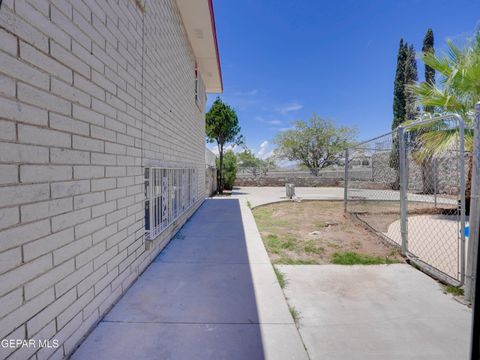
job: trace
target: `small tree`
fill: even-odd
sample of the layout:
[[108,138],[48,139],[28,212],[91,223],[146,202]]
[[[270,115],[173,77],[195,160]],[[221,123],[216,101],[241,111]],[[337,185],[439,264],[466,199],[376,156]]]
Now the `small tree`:
[[[224,176],[224,189],[228,190],[232,190],[234,182],[235,182],[238,168],[237,162],[237,158],[235,154],[232,150],[227,150],[224,155],[223,166],[224,172],[223,170]],[[220,163],[219,165],[220,159],[217,157],[216,162],[217,168],[220,168]]]
[[238,165],[241,170],[245,170],[251,174],[255,177],[258,175],[259,169],[259,160],[261,159],[256,158],[252,151],[248,149],[245,149],[245,150],[239,153],[238,152],[237,161]]
[[266,175],[269,171],[277,168],[277,165],[276,165],[274,156],[271,156],[265,159],[259,159],[261,160],[260,167],[260,171],[262,175]]
[[[407,57],[405,65],[405,78],[404,82],[406,87],[410,85],[414,85],[418,79],[417,64],[415,54],[415,50],[413,46],[414,45],[410,45],[407,52]],[[416,102],[416,95],[406,89],[405,90],[405,117],[404,121],[410,121],[415,120],[418,116],[418,108]]]
[[336,127],[334,123],[323,119],[314,114],[308,121],[299,120],[294,123],[295,129],[279,133],[274,140],[278,147],[275,154],[279,157],[292,161],[298,161],[304,166],[308,168],[313,175],[318,176],[321,169],[339,163],[344,154],[344,150],[352,141],[355,134],[355,130],[345,127]]
[[217,98],[206,115],[206,133],[207,141],[211,143],[216,142],[217,144],[219,156],[218,173],[219,173],[217,185],[219,193],[222,193],[224,188],[224,165],[223,167],[225,147],[229,144],[234,145],[238,145],[243,142],[243,138],[240,134],[241,127],[238,124],[238,118],[236,113],[233,108],[226,104],[218,97]]
[[269,158],[267,159],[262,159],[258,158],[253,154],[251,150],[245,149],[244,151],[237,154],[237,159],[239,168],[248,172],[253,176],[256,177],[259,175],[266,175],[270,169],[274,168],[275,164],[273,160]]
[[[397,56],[397,64],[395,76],[394,87],[393,115],[392,126],[392,130],[394,130],[403,123],[408,120],[414,120],[418,115],[418,109],[416,105],[416,97],[406,90],[409,84],[413,84],[418,80],[417,65],[415,55],[415,51],[413,45],[409,45],[401,39]],[[398,189],[400,181],[399,166],[399,139],[393,137],[392,148],[389,159],[389,166],[396,171],[396,179],[392,186],[393,189]]]
[[[423,43],[422,49],[423,55],[430,54],[435,55],[434,44],[434,36],[433,31],[430,27],[426,33],[424,38]],[[425,82],[431,85],[435,85],[435,69],[425,63]],[[430,106],[425,106],[424,109],[425,112],[434,113],[434,107]]]
[[404,43],[403,38],[400,41],[397,57],[396,74],[395,72],[394,89],[393,111],[392,130],[393,130],[399,126],[405,119],[406,102],[405,85],[405,69],[408,56],[408,44]]

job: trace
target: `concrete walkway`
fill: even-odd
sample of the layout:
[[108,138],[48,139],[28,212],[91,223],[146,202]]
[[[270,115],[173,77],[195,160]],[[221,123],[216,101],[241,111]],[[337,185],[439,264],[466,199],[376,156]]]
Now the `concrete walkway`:
[[146,270],[73,355],[73,359],[265,359],[307,359],[307,355],[260,237],[252,215],[245,202],[238,199],[208,199],[199,209],[170,244]]
[[[286,196],[285,187],[240,187],[234,189],[232,196],[248,200],[253,208],[254,207],[274,202],[291,201]],[[344,192],[343,188],[335,187],[297,187],[295,190],[297,196],[303,199],[310,200],[343,200]]]
[[287,265],[277,266],[287,279],[287,285],[284,291],[289,303],[300,313],[300,332],[308,352],[312,360],[362,360],[366,359],[379,360],[394,359],[398,360],[427,359],[437,360],[468,359],[471,319],[471,310],[448,295],[444,294],[438,283],[426,275],[406,264],[371,266],[313,265]]
[[[234,189],[233,194],[238,197],[247,199],[253,207],[269,203],[276,202],[287,201],[285,187],[239,187]],[[296,196],[305,200],[344,200],[344,187],[297,187],[295,190]],[[349,198],[359,200],[364,199],[382,201],[386,200],[391,201],[399,201],[400,197],[399,191],[389,190],[353,189],[349,189]],[[408,194],[408,200],[415,202],[434,203],[434,195]],[[438,196],[437,203],[440,204],[452,205],[458,202],[454,199]]]

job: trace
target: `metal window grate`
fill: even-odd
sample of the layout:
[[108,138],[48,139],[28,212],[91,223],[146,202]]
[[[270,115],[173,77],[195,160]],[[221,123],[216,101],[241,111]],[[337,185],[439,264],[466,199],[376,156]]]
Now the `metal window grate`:
[[198,185],[197,176],[197,172],[195,168],[161,168],[151,167],[145,169],[145,233],[146,239],[151,240],[159,235],[180,216],[192,206],[197,200],[197,191]]
[[207,99],[205,85],[202,77],[200,72],[197,68],[195,71],[195,99],[196,103],[200,110],[204,111],[203,110],[205,107],[206,101]]

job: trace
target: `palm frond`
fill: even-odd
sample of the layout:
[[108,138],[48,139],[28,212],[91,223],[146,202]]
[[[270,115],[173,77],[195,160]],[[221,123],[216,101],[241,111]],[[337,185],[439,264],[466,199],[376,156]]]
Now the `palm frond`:
[[450,62],[448,58],[438,58],[435,54],[428,52],[421,56],[421,59],[424,63],[432,68],[445,77],[451,76],[450,75],[452,71],[452,67]]
[[415,160],[422,161],[428,158],[450,151],[458,150],[458,146],[459,134],[457,129],[448,129],[450,130],[430,131],[419,135],[419,143],[422,145],[414,152],[415,156]]
[[462,101],[459,101],[455,95],[447,93],[444,89],[441,89],[435,85],[429,83],[424,82],[414,85],[408,85],[407,90],[412,92],[417,95],[421,104],[425,106],[430,106],[443,108],[445,111],[452,112],[459,112],[463,113],[464,110]]

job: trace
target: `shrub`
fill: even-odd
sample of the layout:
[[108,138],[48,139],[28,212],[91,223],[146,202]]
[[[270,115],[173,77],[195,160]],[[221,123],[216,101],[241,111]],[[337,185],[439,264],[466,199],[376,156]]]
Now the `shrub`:
[[[233,185],[236,179],[237,170],[238,170],[237,164],[237,160],[236,156],[233,151],[230,150],[225,153],[223,161],[224,188],[227,190],[233,190]],[[219,160],[217,157],[216,162],[217,170],[220,166],[219,164]]]

